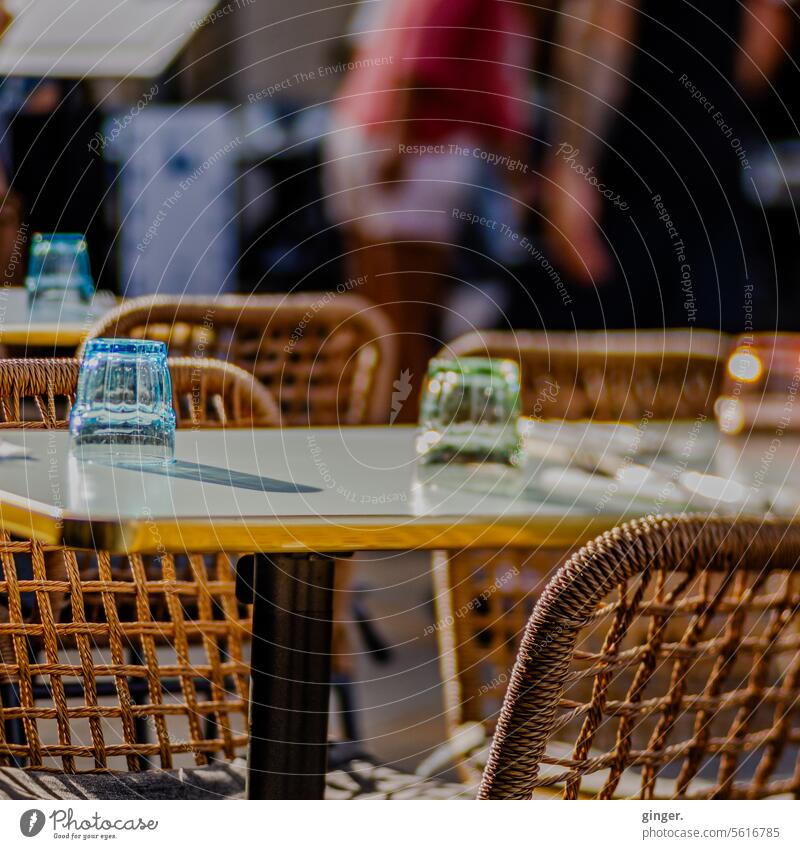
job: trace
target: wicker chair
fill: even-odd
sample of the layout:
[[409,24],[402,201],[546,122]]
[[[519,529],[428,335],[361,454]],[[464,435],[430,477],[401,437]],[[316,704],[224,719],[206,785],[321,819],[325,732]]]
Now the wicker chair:
[[[278,426],[281,414],[270,392],[246,371],[222,361],[209,359],[170,358],[168,362],[173,388],[173,401],[178,428]],[[66,428],[69,409],[74,401],[80,364],[76,358],[38,359],[0,359],[0,428]]]
[[160,339],[167,343],[170,356],[202,356],[227,360],[249,370],[270,389],[277,400],[284,425],[382,423],[388,419],[392,381],[395,376],[395,344],[389,324],[380,309],[354,294],[326,294],[310,295],[241,296],[229,295],[213,298],[155,296],[128,300],[102,317],[88,332],[88,338],[121,336]]
[[570,558],[558,571],[538,601],[527,626],[510,681],[480,789],[480,798],[529,798],[535,792],[559,789],[565,798],[599,797],[759,799],[800,793],[800,641],[800,525],[782,521],[693,517],[636,520],[601,536]]
[[[157,559],[159,575],[141,557],[113,558],[99,551],[96,558],[97,573],[91,581],[82,576],[76,551],[0,536],[0,559],[2,563],[0,636],[0,765],[70,773],[114,769],[140,770],[154,757],[164,770],[174,767],[176,755],[186,754],[190,763],[205,764],[213,754],[232,758],[247,745],[248,666],[241,648],[249,632],[246,615],[236,600],[228,557],[189,555],[190,573],[177,578],[175,558],[168,554]],[[100,595],[102,616],[86,616],[87,599],[94,609]],[[20,559],[32,562],[32,575],[23,578]],[[152,732],[141,734],[142,725]]]
[[[522,413],[534,418],[630,420],[634,422],[710,417],[730,344],[729,338],[707,331],[692,332],[676,330],[664,332],[547,332],[490,332],[469,334],[450,343],[439,356],[486,356],[511,358],[521,363]],[[508,548],[498,551],[476,549],[457,552],[435,551],[433,558],[436,622],[444,687],[445,715],[452,760],[457,762],[462,779],[474,785],[480,777],[482,762],[471,755],[483,753],[506,688],[506,672],[513,663],[522,630],[545,580],[569,552],[543,547],[534,551]],[[481,734],[475,723],[484,725]]]
[[[94,557],[59,546],[45,546],[0,534],[0,798],[121,797],[154,794],[209,798],[243,788],[243,770],[236,764],[201,775],[185,768],[193,764],[207,768],[212,757],[233,761],[247,745],[248,664],[242,650],[250,634],[250,613],[237,601],[230,559],[226,554],[123,558],[100,552]],[[268,390],[241,368],[216,360],[169,358],[178,427],[273,425],[281,415]],[[64,428],[76,388],[78,360],[0,360],[0,427]],[[350,760],[345,746],[339,767],[329,775],[328,794],[335,798],[448,798],[466,793],[462,786],[420,780],[363,759]],[[165,774],[152,785],[117,777],[109,786],[60,780],[59,775],[112,770],[138,771],[156,765],[167,771],[180,765],[183,771]],[[22,763],[37,775],[44,770],[56,776],[51,783],[13,768]]]
[[[98,769],[119,753],[132,769],[138,758],[156,754],[166,768],[178,752],[192,752],[198,764],[216,752],[232,757],[246,742],[247,663],[242,659],[242,640],[250,634],[249,612],[235,600],[235,578],[229,557],[225,554],[122,558],[100,552],[94,557],[62,547],[48,547],[0,536],[0,599],[0,651],[4,664],[0,680],[11,703],[0,707],[0,760],[24,756],[32,767],[45,767],[53,752],[39,739],[37,720],[56,720],[63,769],[72,773],[88,747]],[[178,427],[277,425],[280,417],[269,391],[244,370],[219,360],[169,359]],[[65,428],[78,377],[79,361],[72,359],[0,359],[0,427]],[[80,718],[89,721],[90,747],[73,744],[69,723]],[[5,724],[17,719],[23,721],[25,741],[3,739]],[[178,736],[166,732],[171,717],[181,717],[185,727]],[[119,701],[114,709],[97,707],[112,693]],[[202,646],[203,658],[189,659],[189,645]],[[166,642],[172,645],[170,661],[157,660]],[[83,698],[82,707],[67,707],[67,696]],[[165,697],[164,680],[178,685]],[[71,646],[73,658],[64,660],[65,646]],[[34,686],[36,680],[50,682],[46,687]],[[157,738],[157,744],[143,742],[147,736]],[[235,717],[240,723],[234,732],[230,723]],[[199,699],[197,689],[205,690],[207,697]],[[37,705],[44,697],[52,706]],[[117,664],[123,670],[105,673]],[[217,731],[209,734],[211,718]]]

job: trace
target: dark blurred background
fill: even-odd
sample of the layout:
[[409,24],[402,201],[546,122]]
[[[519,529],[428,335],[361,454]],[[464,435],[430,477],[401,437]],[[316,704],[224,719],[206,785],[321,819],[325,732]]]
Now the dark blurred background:
[[449,339],[472,328],[708,327],[731,331],[798,328],[798,220],[794,199],[800,174],[796,15],[789,4],[755,0],[512,3],[496,0],[371,0],[328,8],[314,0],[298,0],[290,10],[265,0],[235,0],[198,23],[189,45],[157,80],[6,80],[2,85],[4,179],[20,197],[31,230],[86,230],[99,285],[121,293],[328,290],[350,279],[354,290],[387,305],[418,363]]

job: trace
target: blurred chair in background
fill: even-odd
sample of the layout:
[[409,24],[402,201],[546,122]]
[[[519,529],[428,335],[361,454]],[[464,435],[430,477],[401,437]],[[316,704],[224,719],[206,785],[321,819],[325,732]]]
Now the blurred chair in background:
[[148,338],[166,341],[169,356],[199,356],[223,359],[246,369],[270,389],[279,406],[284,426],[382,423],[388,420],[392,380],[396,366],[396,346],[391,327],[381,310],[358,296],[347,294],[321,293],[305,295],[245,296],[226,295],[218,298],[159,296],[131,299],[108,313],[90,328],[87,338],[106,337]]
[[701,412],[710,416],[723,377],[725,360],[733,342],[730,337],[711,331],[677,329],[645,331],[584,331],[577,334],[566,331],[486,331],[467,334],[454,340],[441,350],[441,357],[492,357],[512,359],[521,365],[522,415],[537,418],[613,421],[637,421],[647,412],[657,420],[691,419]]

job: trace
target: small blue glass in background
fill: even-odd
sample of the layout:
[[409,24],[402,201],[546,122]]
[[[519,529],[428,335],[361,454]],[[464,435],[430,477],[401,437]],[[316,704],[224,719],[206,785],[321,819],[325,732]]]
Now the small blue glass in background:
[[98,338],[87,343],[80,371],[76,396],[70,416],[70,429],[73,453],[84,460],[132,464],[168,463],[174,461],[176,416],[172,404],[172,391],[165,343],[156,341],[133,339],[108,339]]
[[90,270],[86,239],[82,234],[60,233],[47,234],[35,233],[32,239],[30,251],[29,266],[25,284],[31,303],[41,299],[73,299],[83,302],[89,302],[93,298],[95,289]]

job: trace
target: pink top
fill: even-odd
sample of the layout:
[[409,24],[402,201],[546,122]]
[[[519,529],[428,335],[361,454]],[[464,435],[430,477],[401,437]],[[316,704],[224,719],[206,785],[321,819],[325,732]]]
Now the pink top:
[[[371,32],[365,34],[355,59],[356,64],[339,93],[336,111],[340,121],[352,125],[364,125],[370,133],[379,133],[384,123],[410,118],[414,123],[406,132],[415,143],[435,141],[466,129],[494,142],[523,130],[528,123],[525,83],[529,44],[525,14],[514,4],[496,0],[386,0],[389,7]],[[415,88],[410,95],[401,89]]]

